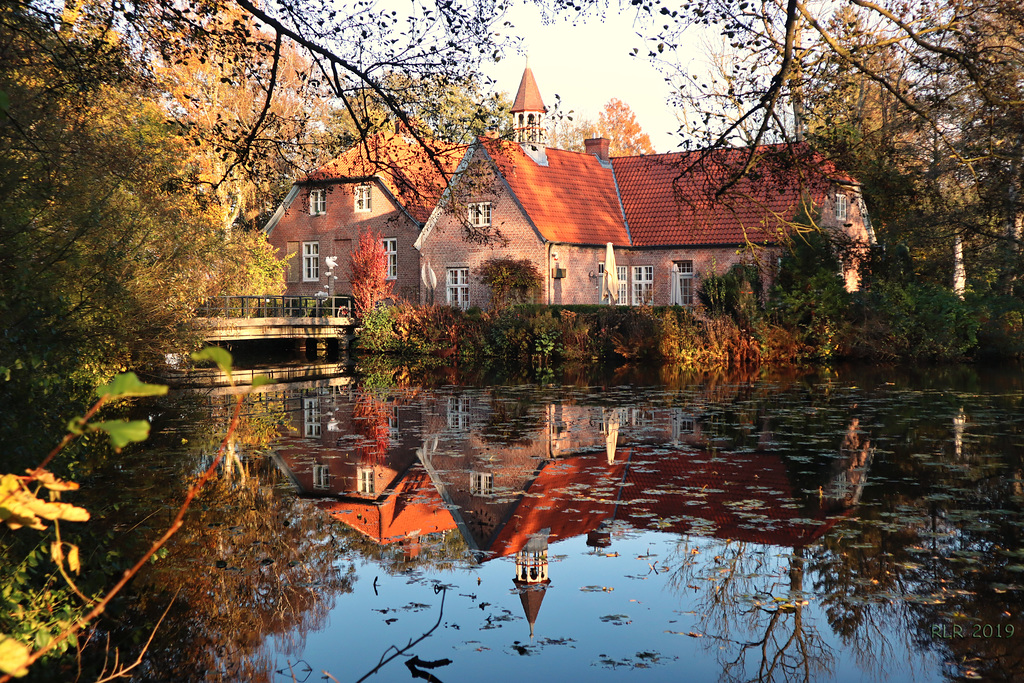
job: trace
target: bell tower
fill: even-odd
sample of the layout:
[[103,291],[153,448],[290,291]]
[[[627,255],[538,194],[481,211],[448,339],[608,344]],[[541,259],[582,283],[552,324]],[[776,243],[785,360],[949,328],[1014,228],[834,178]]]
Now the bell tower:
[[534,626],[547,588],[550,583],[548,576],[548,539],[551,528],[544,528],[539,533],[531,535],[524,547],[515,554],[516,576],[513,582],[519,594],[526,618],[530,628],[530,638],[534,638]]
[[533,72],[527,64],[522,77],[520,85],[511,110],[513,115],[513,125],[517,142],[538,144],[542,146],[546,144],[546,133],[544,116],[547,110],[541,97]]

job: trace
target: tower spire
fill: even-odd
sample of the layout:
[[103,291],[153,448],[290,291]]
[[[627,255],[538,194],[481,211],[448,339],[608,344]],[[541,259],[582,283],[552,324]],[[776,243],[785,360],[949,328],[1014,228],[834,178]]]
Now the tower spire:
[[546,140],[546,133],[544,125],[544,115],[547,109],[543,101],[533,73],[529,65],[527,55],[527,63],[512,107],[513,121],[517,142],[545,144]]

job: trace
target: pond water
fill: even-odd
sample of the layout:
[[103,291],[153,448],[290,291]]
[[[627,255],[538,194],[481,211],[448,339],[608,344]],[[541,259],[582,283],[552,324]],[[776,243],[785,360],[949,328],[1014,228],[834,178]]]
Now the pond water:
[[[463,386],[364,388],[345,377],[274,386],[246,400],[238,456],[201,497],[167,554],[136,579],[134,594],[112,621],[115,642],[142,641],[169,607],[137,677],[155,680],[361,681],[599,680],[698,681],[1024,681],[1024,370],[1012,368],[950,368],[910,373],[889,368],[853,368],[790,376],[722,375],[643,379],[626,373],[553,385]],[[151,411],[156,433],[145,451],[106,477],[135,505],[124,512],[123,529],[158,529],[179,503],[182,483],[209,462],[231,398],[217,392],[178,397]],[[248,452],[243,443],[263,443],[276,431],[268,450]]]

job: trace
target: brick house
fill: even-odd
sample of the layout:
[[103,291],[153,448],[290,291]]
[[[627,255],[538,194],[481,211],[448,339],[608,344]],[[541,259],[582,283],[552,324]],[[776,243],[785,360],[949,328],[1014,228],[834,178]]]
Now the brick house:
[[614,246],[619,304],[693,305],[701,276],[720,274],[739,263],[755,263],[770,281],[795,218],[805,214],[848,248],[844,274],[848,290],[860,286],[856,257],[875,241],[858,185],[804,146],[767,145],[757,148],[755,170],[730,185],[727,181],[746,163],[746,148],[610,158],[608,139],[586,140],[583,154],[543,147],[543,105],[532,72],[527,68],[514,104],[516,141],[482,138],[468,149],[451,184],[415,243],[425,263],[438,270],[438,292],[424,291],[423,301],[487,307],[491,294],[476,272],[489,258],[508,256],[532,261],[542,275],[541,302],[552,304],[596,304],[602,301],[607,243]]
[[[324,294],[351,294],[350,257],[362,230],[369,229],[381,235],[389,261],[389,276],[394,282],[395,296],[412,301],[420,299],[420,255],[413,245],[465,149],[427,154],[415,140],[397,133],[390,132],[377,134],[321,168],[297,181],[264,228],[269,240],[286,258],[286,294],[290,296]],[[327,259],[332,257],[337,264],[332,273]]]
[[546,109],[532,72],[527,66],[512,108],[516,140],[483,137],[468,147],[436,155],[437,165],[414,143],[399,135],[378,136],[297,183],[266,229],[272,243],[289,255],[288,294],[312,294],[327,284],[318,260],[329,254],[338,257],[339,276],[330,293],[349,293],[348,256],[363,225],[381,230],[395,273],[397,295],[410,301],[488,307],[491,296],[478,271],[483,263],[496,256],[530,260],[543,276],[539,301],[551,304],[593,304],[605,302],[607,244],[612,244],[618,283],[614,293],[618,304],[693,305],[701,277],[723,273],[738,263],[755,263],[769,282],[798,216],[805,216],[846,247],[843,277],[849,290],[859,287],[858,258],[875,241],[858,184],[804,146],[768,145],[756,148],[757,165],[737,181],[729,182],[747,162],[747,148],[610,158],[608,139],[587,139],[585,153],[545,148]]

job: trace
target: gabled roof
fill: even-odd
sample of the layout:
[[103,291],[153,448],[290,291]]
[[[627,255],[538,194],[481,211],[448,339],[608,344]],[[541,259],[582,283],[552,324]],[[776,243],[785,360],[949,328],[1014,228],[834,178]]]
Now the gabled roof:
[[363,501],[350,498],[339,500],[326,499],[318,501],[316,505],[347,525],[382,544],[388,544],[408,538],[455,529],[456,525],[451,514],[438,494],[428,474],[420,467],[413,467],[395,484],[383,501]]
[[839,177],[833,166],[803,145],[795,149],[782,145],[767,145],[756,148],[757,163],[752,171],[728,188],[722,189],[747,160],[749,148],[741,148],[616,158],[612,160],[625,214],[635,246],[705,245],[777,242],[788,229],[788,223],[801,212],[808,201],[820,207],[826,198],[831,180],[852,184],[852,179]]
[[351,148],[339,157],[301,179],[302,183],[321,183],[330,181],[355,182],[376,178],[413,218],[421,224],[425,222],[442,194],[450,177],[465,152],[465,147],[440,146],[429,151],[412,138],[391,132],[377,134]]
[[628,246],[630,242],[620,203],[612,169],[604,167],[594,155],[553,149],[546,149],[547,166],[540,165],[525,152],[520,144],[505,140],[483,139],[481,143],[530,219],[544,239],[549,241],[601,245],[611,242],[618,246]]
[[511,110],[514,113],[526,111],[545,111],[546,109],[539,91],[535,78],[531,69],[527,66],[524,71],[518,91]]

